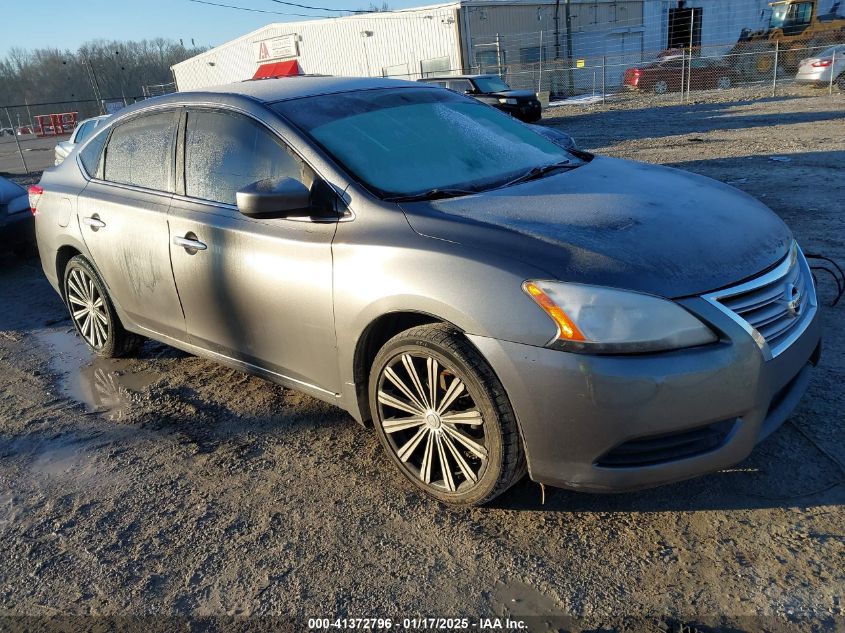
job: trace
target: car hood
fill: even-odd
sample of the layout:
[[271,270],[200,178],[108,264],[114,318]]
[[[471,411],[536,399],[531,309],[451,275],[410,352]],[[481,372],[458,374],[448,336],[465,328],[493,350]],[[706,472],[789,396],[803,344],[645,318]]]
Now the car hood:
[[0,216],[5,215],[11,215],[29,210],[29,204],[27,191],[18,184],[0,177]]
[[7,179],[0,177],[0,203],[6,203],[22,195],[26,195],[28,191],[16,183]]
[[522,184],[472,196],[402,204],[411,227],[420,234],[506,254],[546,272],[550,278],[628,289],[674,298],[699,294],[721,288],[758,274],[785,257],[793,239],[788,228],[769,208],[747,194],[709,178],[670,168],[598,156],[581,167]]
[[536,99],[536,95],[534,92],[527,90],[507,90],[505,91],[499,91],[490,93],[486,93],[486,96],[509,98],[515,98],[524,100],[529,99]]

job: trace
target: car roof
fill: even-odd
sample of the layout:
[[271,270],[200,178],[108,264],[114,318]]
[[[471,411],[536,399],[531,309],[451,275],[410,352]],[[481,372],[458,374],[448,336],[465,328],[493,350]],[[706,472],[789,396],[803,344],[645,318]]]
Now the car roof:
[[302,75],[291,77],[251,80],[209,87],[198,90],[172,93],[143,100],[120,110],[112,119],[118,121],[135,112],[152,106],[181,105],[213,102],[234,104],[240,99],[247,99],[264,104],[270,104],[292,99],[348,92],[388,88],[421,88],[417,82],[380,78],[342,77],[311,75]]
[[254,80],[250,80],[205,88],[200,91],[190,91],[175,93],[183,98],[190,95],[208,93],[244,96],[263,103],[270,103],[297,98],[369,89],[386,88],[416,87],[414,82],[381,78],[318,76],[299,75],[290,77]]
[[419,82],[435,81],[440,81],[454,79],[472,79],[483,78],[498,77],[498,75],[492,74],[461,74],[459,75],[440,75],[427,77],[417,80]]

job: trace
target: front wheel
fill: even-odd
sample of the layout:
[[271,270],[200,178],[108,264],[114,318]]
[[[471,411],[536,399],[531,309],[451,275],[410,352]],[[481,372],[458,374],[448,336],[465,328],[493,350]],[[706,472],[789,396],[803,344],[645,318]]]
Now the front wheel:
[[836,80],[836,83],[839,90],[845,92],[845,72],[841,73]]
[[443,324],[416,327],[401,333],[388,341],[378,354],[371,368],[369,387],[370,407],[378,436],[390,459],[413,484],[431,496],[443,502],[460,506],[481,505],[495,498],[517,482],[525,474],[525,460],[515,417],[502,385],[482,356],[456,328]]
[[717,89],[722,90],[726,90],[730,88],[732,84],[731,78],[727,76],[722,76],[717,81]]
[[654,83],[653,89],[654,93],[659,94],[665,94],[668,90],[668,82],[661,80]]
[[64,294],[71,318],[75,328],[93,352],[100,356],[109,358],[125,356],[138,349],[143,342],[143,338],[124,329],[115,311],[104,284],[91,264],[82,255],[77,255],[69,261],[64,273]]

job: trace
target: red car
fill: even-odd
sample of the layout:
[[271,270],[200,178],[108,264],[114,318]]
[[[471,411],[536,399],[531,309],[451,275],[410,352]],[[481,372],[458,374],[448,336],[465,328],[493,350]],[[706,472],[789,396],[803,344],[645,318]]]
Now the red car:
[[626,69],[624,76],[624,83],[628,88],[651,91],[660,94],[672,91],[679,91],[689,83],[690,89],[729,89],[736,81],[739,73],[719,60],[693,58],[689,63],[678,57],[669,57],[658,61]]

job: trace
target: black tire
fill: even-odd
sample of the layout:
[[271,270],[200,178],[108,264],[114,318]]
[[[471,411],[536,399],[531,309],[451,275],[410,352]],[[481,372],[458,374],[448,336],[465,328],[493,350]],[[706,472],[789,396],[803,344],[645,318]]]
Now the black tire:
[[[447,324],[434,324],[412,328],[393,337],[380,350],[372,365],[369,380],[369,401],[376,433],[390,459],[412,483],[427,494],[442,502],[457,506],[476,506],[489,502],[515,484],[526,472],[525,457],[515,416],[503,387],[489,365],[458,329]],[[389,403],[399,398],[400,404],[412,402],[393,379],[404,380],[412,395],[421,396],[412,407],[419,411],[427,407],[422,416],[393,407]],[[406,363],[408,357],[419,379],[415,384]],[[459,394],[448,403],[450,390],[457,384]],[[431,395],[429,375],[434,375],[435,392]],[[408,447],[420,433],[423,438],[407,452]],[[404,419],[415,425],[402,429]],[[428,371],[419,378],[419,368]],[[475,452],[483,449],[484,458]],[[426,478],[426,454],[429,460]],[[439,482],[432,478],[439,473]]]
[[[120,322],[102,279],[92,265],[80,254],[70,260],[65,269],[63,283],[63,294],[74,327],[92,351],[99,356],[107,358],[125,357],[134,353],[143,345],[144,338],[126,330]],[[79,302],[85,299],[85,294],[90,294],[91,301]]]
[[840,91],[845,92],[845,72],[843,72],[836,78],[835,82],[837,86]]

